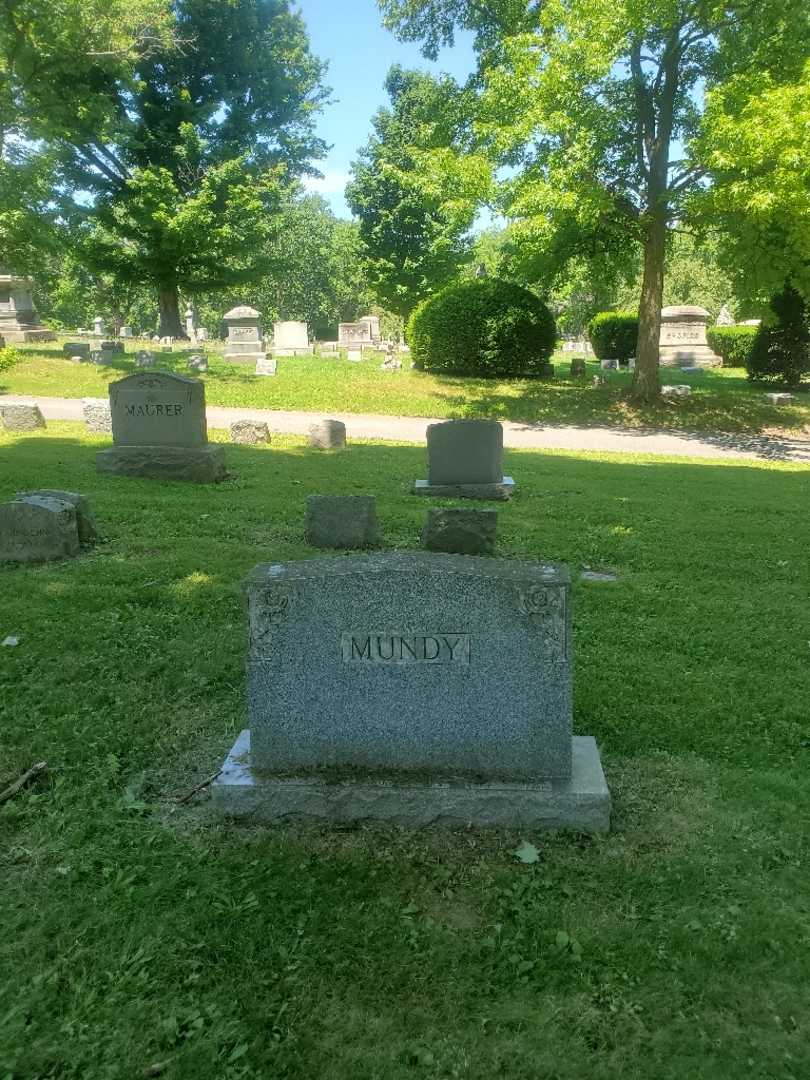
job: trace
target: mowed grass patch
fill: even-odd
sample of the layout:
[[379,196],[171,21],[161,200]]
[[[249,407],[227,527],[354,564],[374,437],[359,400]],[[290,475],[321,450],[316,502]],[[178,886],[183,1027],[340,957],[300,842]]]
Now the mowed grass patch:
[[[425,467],[422,448],[368,442],[336,454],[311,451],[300,438],[275,438],[271,447],[226,449],[233,478],[214,487],[100,476],[93,455],[108,440],[88,438],[79,424],[52,424],[42,433],[0,436],[0,500],[35,486],[67,487],[89,495],[107,541],[80,559],[35,567],[0,566],[0,639],[13,633],[21,644],[0,650],[0,789],[35,760],[49,760],[49,778],[0,808],[0,1077],[196,1077],[473,1078],[803,1078],[810,1066],[806,988],[810,971],[808,848],[807,594],[806,517],[810,470],[796,466],[597,455],[507,453],[519,492],[500,512],[500,556],[555,559],[617,572],[616,584],[575,584],[575,730],[598,736],[615,799],[614,832],[601,840],[506,831],[232,827],[213,818],[204,796],[181,808],[171,801],[215,770],[245,719],[242,581],[256,562],[316,556],[302,541],[305,495],[316,492],[375,493],[387,548],[415,548],[427,504],[408,492]],[[512,854],[521,838],[538,845],[540,862],[523,867]]]
[[[179,349],[171,353],[156,353],[158,367],[205,381],[207,404],[301,411],[326,411],[443,418],[489,418],[530,423],[641,428],[687,431],[810,433],[810,397],[802,392],[791,405],[775,408],[764,401],[764,387],[751,387],[741,369],[721,369],[690,377],[675,369],[662,369],[662,382],[692,385],[693,393],[689,399],[665,400],[643,407],[629,401],[630,372],[602,372],[592,360],[583,379],[569,378],[570,354],[557,354],[555,380],[491,380],[432,375],[414,370],[406,356],[402,372],[381,372],[382,354],[367,354],[361,362],[319,357],[279,358],[276,377],[255,376],[252,366],[226,362],[219,347],[209,347],[210,373],[201,376],[188,372],[187,361],[199,348]],[[136,345],[106,365],[75,364],[63,358],[60,344],[23,346],[24,360],[0,378],[0,393],[71,397],[106,397],[110,382],[134,372]],[[606,377],[607,386],[594,387],[591,382],[597,373]]]

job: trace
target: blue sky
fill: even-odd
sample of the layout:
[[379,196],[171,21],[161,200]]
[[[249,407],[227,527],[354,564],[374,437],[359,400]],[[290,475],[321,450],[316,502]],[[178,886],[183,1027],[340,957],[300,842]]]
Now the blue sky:
[[338,216],[350,217],[343,195],[352,160],[369,135],[371,118],[378,108],[387,101],[383,83],[389,68],[394,63],[436,71],[446,71],[462,81],[473,70],[474,60],[470,35],[462,35],[452,50],[444,50],[436,63],[425,61],[416,45],[399,43],[381,24],[381,16],[375,0],[299,0],[299,7],[306,22],[313,53],[329,63],[326,82],[332,87],[333,103],[325,108],[318,125],[318,134],[332,146],[327,158],[318,164],[325,179],[308,182],[307,187],[324,195]]

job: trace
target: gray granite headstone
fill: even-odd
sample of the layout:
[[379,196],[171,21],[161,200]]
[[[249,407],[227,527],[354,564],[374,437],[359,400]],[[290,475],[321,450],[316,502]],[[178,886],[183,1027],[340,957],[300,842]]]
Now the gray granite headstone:
[[136,354],[136,366],[140,368],[149,368],[154,367],[155,361],[154,354],[148,350],[139,350]]
[[580,378],[585,376],[587,371],[586,364],[586,360],[583,358],[575,358],[570,361],[570,378]]
[[40,489],[31,491],[17,493],[16,500],[40,502],[43,498],[67,503],[74,507],[76,514],[76,520],[79,540],[82,545],[90,545],[99,540],[100,534],[88,499],[79,493],[70,491],[51,489]]
[[346,426],[343,422],[333,419],[325,419],[311,426],[309,430],[309,445],[318,449],[344,449],[346,445]]
[[593,738],[572,738],[570,577],[566,566],[424,553],[347,556],[257,567],[249,578],[248,731],[242,733],[213,789],[215,801],[229,814],[265,818],[387,819],[405,824],[529,824],[603,831],[608,827],[610,801]]
[[131,475],[209,482],[223,479],[225,472],[223,447],[207,445],[204,385],[200,381],[160,371],[136,373],[114,383],[110,386],[110,404],[114,447],[97,454],[97,466],[102,471]]
[[8,430],[17,431],[30,431],[47,427],[43,414],[36,404],[9,404],[0,406],[0,414],[2,418],[4,427]]
[[376,546],[379,541],[376,514],[376,499],[372,496],[310,495],[307,500],[305,533],[308,544],[315,547],[348,550]]
[[0,505],[0,561],[27,562],[40,562],[78,555],[80,551],[80,543],[76,509],[69,501],[41,496],[33,496]]
[[90,347],[88,343],[84,342],[68,342],[63,345],[63,355],[70,359],[78,356],[86,360],[90,360]]
[[492,555],[494,552],[498,513],[495,509],[437,508],[428,510],[422,534],[422,546],[431,551],[475,555]]
[[504,499],[511,496],[514,486],[512,478],[503,475],[503,427],[498,421],[478,420],[452,420],[427,426],[428,477],[426,481],[416,480],[415,491],[419,494],[452,497],[464,497],[484,499]]

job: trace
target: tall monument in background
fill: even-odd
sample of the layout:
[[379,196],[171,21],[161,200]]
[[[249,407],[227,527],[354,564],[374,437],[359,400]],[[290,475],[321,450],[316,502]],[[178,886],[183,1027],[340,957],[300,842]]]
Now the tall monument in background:
[[0,274],[0,336],[7,344],[55,340],[55,334],[41,325],[31,295],[31,283],[27,278],[4,274]]

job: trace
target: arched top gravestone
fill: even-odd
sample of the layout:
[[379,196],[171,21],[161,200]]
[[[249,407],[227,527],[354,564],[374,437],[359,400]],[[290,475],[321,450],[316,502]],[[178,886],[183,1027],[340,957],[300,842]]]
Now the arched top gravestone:
[[151,371],[133,375],[113,383],[110,389],[110,402],[113,440],[116,445],[200,447],[207,445],[204,386],[200,381],[160,371]]

